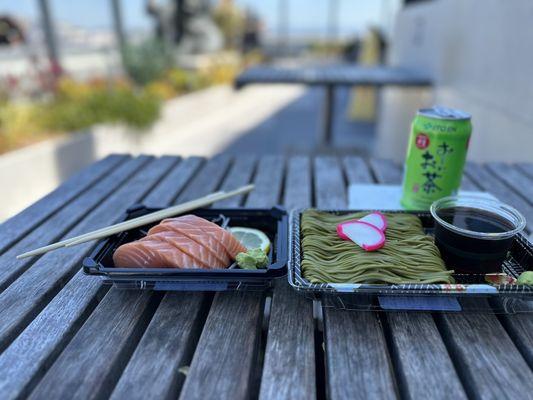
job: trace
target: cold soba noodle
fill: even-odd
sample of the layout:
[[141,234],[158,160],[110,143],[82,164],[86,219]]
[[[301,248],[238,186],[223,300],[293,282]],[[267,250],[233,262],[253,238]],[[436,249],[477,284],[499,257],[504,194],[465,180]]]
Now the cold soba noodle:
[[384,247],[375,252],[367,252],[350,241],[344,241],[337,236],[336,229],[337,224],[348,220],[361,218],[368,213],[357,213],[339,216],[329,213],[310,210],[303,213],[301,226],[303,255],[302,266],[303,277],[314,283],[453,283],[452,271],[447,270],[431,237],[424,234],[420,219],[414,215],[387,213],[388,227],[386,233],[386,243]]

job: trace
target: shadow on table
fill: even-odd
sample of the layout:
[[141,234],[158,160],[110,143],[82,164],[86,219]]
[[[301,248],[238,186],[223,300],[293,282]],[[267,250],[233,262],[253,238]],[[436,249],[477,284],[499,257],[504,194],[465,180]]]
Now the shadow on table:
[[228,145],[222,152],[235,155],[248,153],[259,154],[311,154],[319,152],[344,153],[356,154],[364,156],[370,156],[373,151],[375,123],[350,121],[347,117],[347,108],[350,98],[350,88],[340,88],[336,90],[333,138],[333,147],[325,149],[318,147],[318,134],[322,126],[322,108],[324,93],[323,88],[310,88],[301,96]]

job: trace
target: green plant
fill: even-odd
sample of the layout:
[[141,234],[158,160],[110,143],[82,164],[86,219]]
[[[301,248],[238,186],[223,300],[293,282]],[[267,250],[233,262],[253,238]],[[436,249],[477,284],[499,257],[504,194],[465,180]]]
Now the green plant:
[[124,67],[128,75],[133,81],[139,85],[144,85],[161,77],[167,69],[172,66],[172,61],[162,42],[158,40],[148,40],[136,45],[129,45],[124,49],[123,62]]

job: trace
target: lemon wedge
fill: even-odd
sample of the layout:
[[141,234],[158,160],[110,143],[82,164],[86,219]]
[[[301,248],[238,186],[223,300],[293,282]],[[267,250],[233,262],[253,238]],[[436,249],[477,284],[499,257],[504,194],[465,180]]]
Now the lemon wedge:
[[243,227],[230,227],[229,230],[235,237],[241,243],[249,250],[259,248],[268,254],[270,247],[270,241],[266,234],[259,230],[251,228]]

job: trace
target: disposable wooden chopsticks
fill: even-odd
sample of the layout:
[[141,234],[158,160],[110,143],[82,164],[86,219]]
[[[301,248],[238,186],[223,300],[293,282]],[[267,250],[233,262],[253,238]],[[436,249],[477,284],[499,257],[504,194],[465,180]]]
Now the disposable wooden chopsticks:
[[78,236],[61,241],[42,247],[26,252],[17,256],[17,259],[43,254],[49,251],[63,247],[69,247],[89,241],[106,237],[121,232],[128,230],[180,214],[238,195],[247,193],[254,189],[254,185],[247,185],[228,192],[221,191],[207,195],[203,197],[161,210],[136,218],[103,228]]

